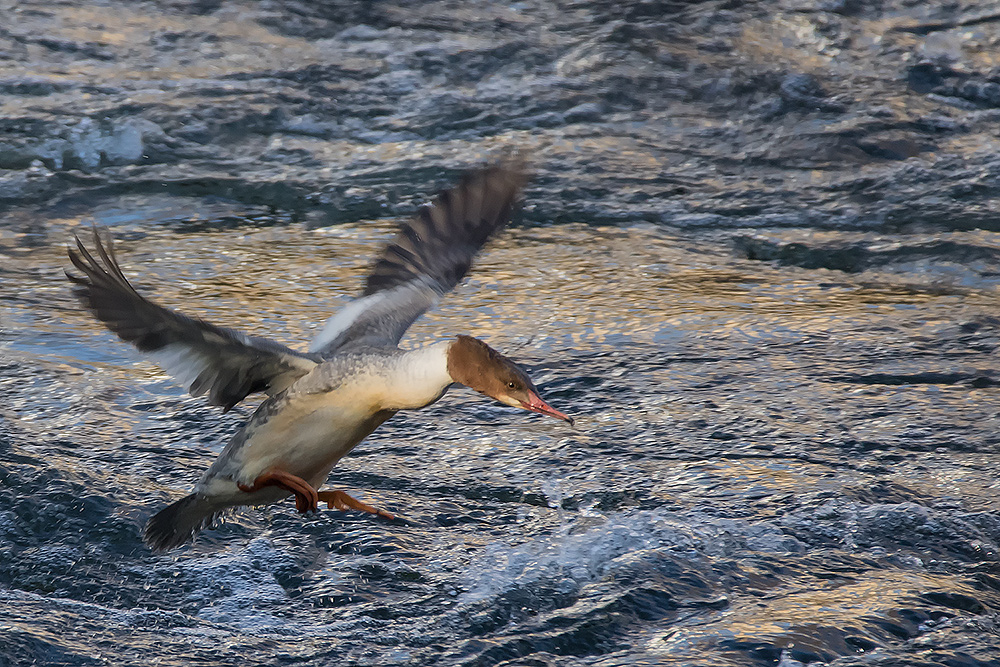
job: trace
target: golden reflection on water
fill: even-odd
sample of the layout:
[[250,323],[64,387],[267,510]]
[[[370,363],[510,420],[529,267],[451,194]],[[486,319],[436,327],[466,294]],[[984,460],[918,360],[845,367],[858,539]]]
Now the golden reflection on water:
[[[721,635],[735,642],[744,641],[786,648],[810,649],[812,643],[823,651],[826,638],[842,631],[863,636],[859,630],[851,633],[851,629],[861,627],[865,618],[885,618],[886,612],[883,606],[886,599],[904,601],[926,591],[941,590],[974,592],[958,577],[913,571],[906,572],[873,569],[846,576],[835,586],[826,581],[823,586],[809,587],[810,582],[801,590],[780,595],[747,596],[730,600],[727,608],[707,622],[692,622],[672,631],[649,639],[648,649],[663,656],[666,665],[716,645]],[[750,563],[746,563],[748,570],[754,569]]]
[[[921,306],[925,323],[954,320],[954,310],[988,303],[995,298],[991,290],[951,290],[909,285],[898,280],[820,271],[830,282],[817,282],[816,272],[734,259],[721,250],[695,248],[659,229],[639,226],[624,229],[567,225],[543,229],[511,230],[482,254],[468,281],[413,327],[406,344],[467,332],[505,344],[527,340],[538,349],[584,348],[618,340],[649,342],[685,335],[724,338],[730,336],[800,341],[863,329],[875,314],[893,311],[903,305]],[[124,270],[142,291],[169,307],[257,335],[268,335],[303,349],[323,322],[358,291],[371,260],[395,230],[392,220],[314,230],[298,225],[231,231],[188,231],[181,234],[162,228],[117,243]],[[34,325],[54,331],[80,331],[110,337],[72,301],[62,271],[67,265],[62,243],[71,240],[71,229],[50,232],[51,245],[8,252],[14,269],[21,266],[31,277],[29,291],[55,308],[33,310]]]
[[799,461],[792,462],[762,458],[727,459],[721,458],[712,461],[682,462],[666,467],[660,462],[652,462],[644,466],[646,474],[655,481],[654,493],[663,498],[674,498],[681,494],[692,494],[710,497],[723,493],[743,493],[757,495],[764,491],[769,495],[778,496],[787,493],[810,493],[820,490],[838,488],[844,483],[831,478],[830,466]]
[[[483,253],[466,283],[415,324],[403,344],[411,346],[461,333],[479,336],[521,355],[564,355],[569,351],[586,354],[625,342],[665,344],[669,354],[675,341],[685,340],[688,355],[692,344],[730,339],[774,347],[798,345],[796,355],[767,355],[758,362],[793,379],[809,364],[809,346],[835,338],[897,345],[901,333],[870,329],[877,316],[918,305],[922,327],[954,321],[964,310],[976,311],[995,302],[995,289],[946,289],[932,284],[912,285],[900,277],[805,270],[737,259],[725,249],[680,239],[657,227],[637,226],[627,228],[566,225],[555,227],[508,230]],[[386,220],[316,229],[297,224],[270,227],[176,233],[172,228],[144,226],[142,234],[119,229],[118,254],[126,273],[145,295],[188,314],[304,349],[322,323],[359,290],[373,257],[393,234],[396,222]],[[76,369],[82,364],[103,369],[121,383],[167,381],[160,371],[114,338],[77,305],[61,272],[68,266],[64,249],[78,220],[50,220],[48,244],[27,248],[9,233],[0,240],[1,248],[20,283],[0,287],[18,308],[12,324],[32,331],[31,338],[65,338],[77,343],[46,351],[46,358]],[[632,410],[651,420],[684,420],[698,412],[693,405],[654,393],[641,405],[609,407],[604,417],[626,419]],[[898,409],[891,418],[869,420],[853,426],[859,439],[871,439],[900,428]],[[715,397],[720,411],[773,421],[767,405],[728,405],[725,392]],[[674,382],[684,367],[662,365],[638,372],[654,384]],[[875,394],[864,400],[891,405],[893,388],[850,387],[847,391]],[[807,398],[790,393],[772,398],[772,403],[808,413]],[[727,360],[703,362],[693,383],[726,372]],[[807,421],[794,426],[799,437],[824,437]]]
[[[86,7],[64,8],[46,24],[49,38],[69,40],[108,49],[128,49],[134,62],[147,62],[158,78],[162,80],[219,76],[250,66],[279,68],[293,66],[301,67],[321,60],[315,41],[284,36],[268,29],[252,18],[241,15],[239,11],[214,13],[209,15],[183,14],[173,15],[168,12],[145,13],[140,6],[131,7],[124,5],[114,9]],[[148,77],[149,73],[111,66],[99,60],[74,58],[69,68],[53,65],[54,74],[72,81],[86,80],[106,82]],[[195,43],[196,50],[190,58],[178,58],[173,54],[163,57],[156,47],[164,44],[154,37],[170,33],[216,35],[222,39]],[[41,49],[37,57],[32,60],[32,68],[44,67],[48,59],[60,59]],[[42,73],[35,69],[31,73]]]

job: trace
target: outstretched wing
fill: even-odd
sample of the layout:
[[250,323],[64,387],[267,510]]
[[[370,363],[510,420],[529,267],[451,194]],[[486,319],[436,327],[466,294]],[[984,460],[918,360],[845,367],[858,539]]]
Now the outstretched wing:
[[328,321],[311,346],[311,350],[326,357],[353,346],[395,346],[413,322],[459,283],[468,271],[476,254],[491,236],[507,223],[526,178],[523,163],[512,161],[467,173],[457,186],[442,193],[413,219],[401,225],[398,234],[377,259],[367,279],[363,293]]
[[124,275],[118,263],[109,234],[104,241],[95,227],[93,237],[96,258],[76,236],[76,250],[70,248],[67,253],[73,265],[83,273],[82,277],[65,272],[74,285],[73,292],[83,305],[120,338],[147,353],[195,396],[208,394],[210,403],[230,409],[250,393],[261,391],[276,394],[316,366],[320,359],[314,355],[304,355],[268,339],[251,336],[189,317],[155,304],[138,293]]

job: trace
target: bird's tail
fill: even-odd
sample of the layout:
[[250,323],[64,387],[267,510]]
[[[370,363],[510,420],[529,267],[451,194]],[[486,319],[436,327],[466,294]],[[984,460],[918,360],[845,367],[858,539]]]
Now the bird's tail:
[[150,518],[145,528],[144,540],[149,547],[155,551],[165,551],[182,545],[192,539],[195,533],[211,524],[220,511],[224,508],[210,501],[206,496],[196,493],[187,496],[168,506]]

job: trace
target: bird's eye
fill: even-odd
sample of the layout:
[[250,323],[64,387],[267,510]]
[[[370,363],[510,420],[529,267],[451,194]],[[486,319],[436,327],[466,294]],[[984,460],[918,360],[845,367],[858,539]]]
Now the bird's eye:
[[511,389],[515,389],[516,387],[516,383],[512,381],[507,383],[507,387]]

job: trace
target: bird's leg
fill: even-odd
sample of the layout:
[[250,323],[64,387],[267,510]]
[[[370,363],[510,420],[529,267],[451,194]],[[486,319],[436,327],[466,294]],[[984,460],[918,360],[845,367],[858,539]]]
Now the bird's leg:
[[318,491],[317,496],[319,501],[323,501],[327,503],[328,508],[335,508],[342,511],[353,509],[377,515],[389,519],[395,519],[395,515],[362,502],[354,498],[343,491],[337,490],[332,491]]
[[291,492],[295,495],[297,512],[304,513],[311,511],[317,511],[319,499],[317,492],[308,482],[301,478],[276,468],[270,468],[257,477],[250,485],[240,483],[236,484],[240,490],[250,493],[268,486],[277,486]]

